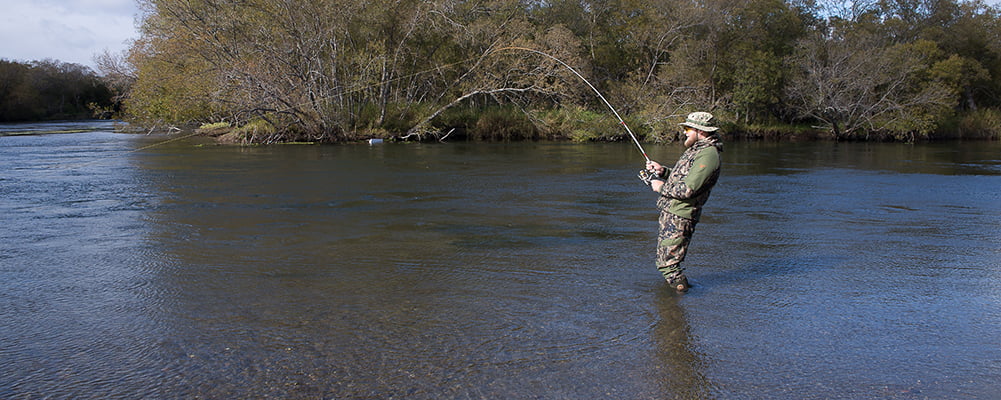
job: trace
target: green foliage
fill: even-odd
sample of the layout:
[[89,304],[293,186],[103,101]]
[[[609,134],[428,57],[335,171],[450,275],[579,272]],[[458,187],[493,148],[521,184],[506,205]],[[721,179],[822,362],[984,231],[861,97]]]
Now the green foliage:
[[715,68],[721,71],[715,77],[716,86],[730,93],[730,109],[743,117],[744,122],[761,119],[767,120],[771,111],[781,104],[783,87],[787,73],[783,68],[782,61],[795,50],[796,41],[805,36],[808,18],[783,0],[752,0],[736,8],[722,32],[723,39],[719,41],[720,64]]
[[958,101],[958,88],[953,84],[959,80],[958,72],[943,67],[943,53],[934,42],[919,40],[915,42],[892,46],[886,58],[893,61],[884,72],[891,76],[903,75],[907,79],[890,79],[885,81],[884,85],[894,87],[879,87],[886,98],[892,101],[881,113],[874,115],[872,119],[874,125],[887,132],[898,140],[912,140],[916,138],[928,138],[940,122],[951,116]]
[[936,138],[978,139],[1001,140],[1001,110],[997,109],[982,109],[976,111],[970,112],[958,117],[951,119],[944,129],[939,132]]
[[449,131],[481,139],[554,138],[581,141],[624,139],[625,132],[585,83],[565,67],[570,66],[603,93],[641,137],[658,141],[675,140],[677,121],[690,111],[706,109],[746,130],[748,136],[803,136],[774,126],[824,126],[838,139],[891,138],[909,140],[931,137],[960,124],[943,124],[979,110],[1001,108],[1001,20],[998,10],[964,0],[917,0],[850,3],[777,0],[711,0],[695,2],[628,0],[594,2],[495,0],[452,1],[249,0],[237,2],[169,0],[141,0],[149,11],[128,60],[137,77],[122,93],[127,111],[135,121],[156,124],[227,120],[244,127],[250,121],[266,121],[270,132],[254,132],[240,140],[289,141],[339,141],[371,136],[432,138]]
[[736,69],[732,77],[732,98],[734,109],[743,111],[745,121],[749,121],[754,117],[760,115],[767,115],[769,109],[780,102],[782,87],[783,72],[781,68],[781,58],[762,51],[750,51],[745,56],[742,63]]
[[212,97],[220,90],[214,83],[216,78],[210,66],[191,53],[183,44],[170,40],[158,41],[157,50],[149,55],[136,58],[134,62],[138,75],[137,81],[132,85],[129,96],[125,103],[125,108],[132,121],[154,125],[165,124],[182,124],[220,119]]

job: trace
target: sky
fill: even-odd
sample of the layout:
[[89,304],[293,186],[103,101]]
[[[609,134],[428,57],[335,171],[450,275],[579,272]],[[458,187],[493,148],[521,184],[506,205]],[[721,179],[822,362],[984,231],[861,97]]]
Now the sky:
[[[135,21],[139,11],[135,0],[0,0],[0,59],[23,62],[50,59],[87,66],[96,70],[94,56],[107,50],[113,53],[118,53],[126,49],[131,41],[138,37]],[[1001,5],[1001,0],[985,0],[988,4]]]
[[139,10],[135,0],[0,0],[0,59],[25,62],[48,59],[83,65],[96,70],[94,56],[107,50],[117,54],[129,47],[129,43],[138,37],[135,20]]

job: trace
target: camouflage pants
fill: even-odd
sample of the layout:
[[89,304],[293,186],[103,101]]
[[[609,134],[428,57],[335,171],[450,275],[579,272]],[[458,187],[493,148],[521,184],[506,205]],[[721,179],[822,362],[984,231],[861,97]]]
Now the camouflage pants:
[[685,218],[666,212],[661,212],[659,219],[660,231],[658,239],[656,267],[667,278],[684,271],[681,263],[685,258],[690,241],[697,221]]

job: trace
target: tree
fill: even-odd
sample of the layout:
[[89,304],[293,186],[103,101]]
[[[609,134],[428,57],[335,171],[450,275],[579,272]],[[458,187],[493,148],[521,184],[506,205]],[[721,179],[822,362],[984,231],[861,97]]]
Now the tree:
[[828,38],[817,37],[802,41],[796,54],[789,59],[790,65],[796,72],[786,94],[791,106],[800,116],[824,122],[838,139],[868,137],[870,133],[881,133],[903,138],[918,136],[925,137],[936,128],[936,123],[949,114],[955,104],[956,94],[942,78],[929,79],[941,57],[941,53],[933,43],[925,41],[914,44],[886,45],[881,37],[863,33],[851,33]]
[[611,83],[607,89],[613,103],[621,105],[624,112],[640,120],[643,125],[659,139],[665,138],[663,132],[676,133],[675,125],[669,122],[693,109],[715,109],[720,99],[712,82],[719,55],[713,51],[713,45],[717,43],[718,31],[714,24],[729,6],[722,1],[713,1],[706,3],[659,0],[655,1],[623,0],[610,10],[608,20],[617,29],[606,31],[610,34],[622,36],[608,38],[607,42],[623,47],[620,53],[608,52],[617,56],[615,60],[598,60],[597,64],[610,64],[617,62],[630,69],[621,76],[607,77]]
[[725,120],[747,124],[778,121],[825,124],[838,137],[925,135],[951,113],[948,102],[960,112],[1001,104],[1001,32],[997,10],[979,3],[954,0],[379,0],[364,2],[345,0],[144,0],[143,36],[129,49],[127,69],[104,57],[108,82],[133,82],[115,87],[132,117],[150,124],[227,121],[236,125],[267,124],[272,132],[257,141],[340,141],[363,135],[421,134],[472,122],[462,111],[492,106],[531,114],[542,109],[594,111],[605,106],[575,77],[548,54],[576,69],[626,117],[661,139],[676,130],[675,119],[695,109],[711,110]]
[[37,98],[38,93],[29,85],[30,65],[4,60],[0,60],[0,121],[10,121],[29,120],[38,118],[42,112],[34,110],[39,102]]
[[765,119],[779,113],[787,72],[781,61],[793,52],[797,40],[805,35],[809,26],[814,23],[807,14],[807,9],[791,6],[781,0],[754,0],[747,2],[733,10],[731,19],[722,24],[724,28],[719,41],[720,62],[715,80],[721,91],[731,93],[729,107],[738,116],[742,115],[745,123]]
[[46,60],[23,63],[0,60],[0,121],[30,121],[39,120],[93,118],[92,109],[109,106],[111,94],[108,89],[89,68],[78,64],[64,63],[54,60]]
[[961,88],[962,100],[959,105],[961,109],[973,111],[983,107],[1001,107],[1001,42],[1001,16],[998,9],[985,6],[982,1],[961,2],[953,8],[948,18],[938,18],[940,29],[931,30],[937,34],[924,36],[927,40],[934,40],[945,53],[961,58],[961,79],[956,84]]

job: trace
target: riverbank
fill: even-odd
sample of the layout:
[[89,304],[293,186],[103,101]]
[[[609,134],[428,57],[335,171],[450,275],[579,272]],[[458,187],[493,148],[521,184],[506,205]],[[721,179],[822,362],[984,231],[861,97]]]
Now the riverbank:
[[[279,129],[264,119],[257,119],[241,124],[222,122],[155,128],[151,130],[190,131],[194,134],[214,138],[218,143],[241,145],[293,143],[335,143],[365,141],[371,139],[381,139],[385,141],[429,142],[450,141],[498,141],[545,140],[579,142],[615,142],[632,140],[619,120],[609,113],[599,113],[580,108],[552,109],[529,111],[505,107],[459,109],[442,114],[435,122],[420,129],[414,129],[412,121],[398,121],[377,126],[332,127],[322,134],[306,134],[290,128]],[[911,143],[929,141],[969,140],[1001,140],[1001,111],[988,109],[954,116],[929,133],[895,133],[884,130],[874,130],[862,132],[840,132],[820,123],[791,124],[787,123],[757,124],[746,124],[735,122],[725,116],[718,116],[721,122],[724,139],[731,140],[807,141],[892,142]],[[679,140],[678,118],[667,118],[655,125],[648,124],[644,119],[626,116],[625,123],[642,143],[669,143]],[[150,128],[135,128],[136,131],[149,132]]]
[[[490,136],[474,134],[465,129],[451,128],[446,131],[427,132],[421,135],[395,135],[383,130],[370,130],[352,135],[351,139],[333,141],[315,140],[278,141],[268,140],[269,135],[259,128],[249,131],[245,128],[230,126],[224,123],[206,125],[194,129],[193,134],[214,138],[219,144],[238,145],[291,143],[327,143],[361,141],[378,139],[389,142],[397,141],[424,142],[469,141],[523,141],[544,140],[578,142],[614,142],[631,140],[626,132],[607,134],[573,132],[552,132],[542,135],[530,129],[525,134],[510,129]],[[731,126],[722,130],[725,140],[804,141],[894,142],[906,143],[963,140],[984,141],[1001,140],[1001,129],[969,129],[945,132],[920,138],[914,135],[898,136],[876,133],[839,139],[830,130],[811,126],[788,126]],[[680,140],[680,133],[649,134],[637,138],[644,143],[670,143]]]

